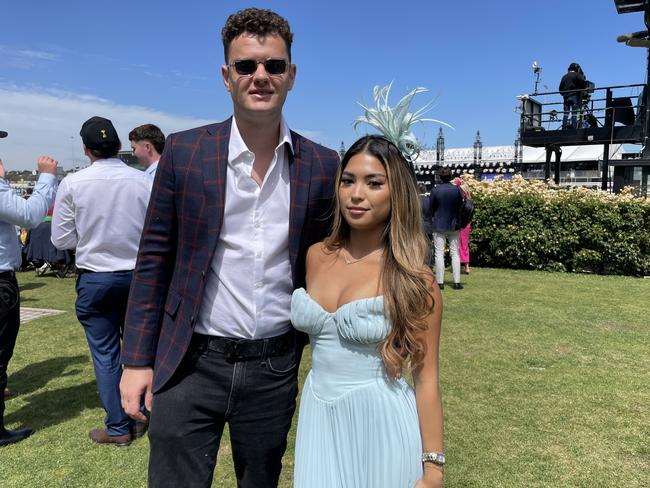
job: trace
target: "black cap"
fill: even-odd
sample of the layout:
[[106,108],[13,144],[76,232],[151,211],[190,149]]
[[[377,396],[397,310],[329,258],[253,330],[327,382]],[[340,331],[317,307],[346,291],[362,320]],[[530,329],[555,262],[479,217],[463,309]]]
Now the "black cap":
[[83,142],[86,147],[95,150],[108,149],[120,145],[120,141],[117,133],[111,121],[105,118],[94,116],[87,120],[82,126],[80,133]]
[[8,136],[8,133],[5,131],[1,131],[0,129],[0,138],[4,138]]

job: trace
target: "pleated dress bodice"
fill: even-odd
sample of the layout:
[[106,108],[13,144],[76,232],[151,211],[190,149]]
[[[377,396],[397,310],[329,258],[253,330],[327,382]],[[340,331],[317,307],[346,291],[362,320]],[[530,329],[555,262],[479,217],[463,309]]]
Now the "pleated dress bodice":
[[326,311],[301,288],[293,293],[291,311],[293,327],[309,334],[312,352],[312,367],[302,388],[295,452],[294,488],[411,488],[423,474],[420,457],[422,450],[414,391],[404,379],[389,381],[378,347],[390,332],[390,325],[384,314],[384,299],[380,296],[355,300],[343,305],[333,312]]
[[295,328],[309,334],[312,351],[312,387],[316,395],[324,400],[332,400],[353,389],[381,380],[386,381],[385,370],[378,348],[379,343],[389,334],[390,326],[383,313],[383,297],[379,296],[351,301],[341,306],[334,312],[328,312],[302,288],[295,291],[292,298],[292,322]]

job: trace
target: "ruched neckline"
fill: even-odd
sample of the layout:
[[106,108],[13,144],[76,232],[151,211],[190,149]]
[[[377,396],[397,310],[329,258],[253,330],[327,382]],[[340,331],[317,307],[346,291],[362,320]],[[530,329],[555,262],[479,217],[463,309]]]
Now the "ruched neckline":
[[312,368],[306,379],[302,390],[295,451],[294,488],[412,488],[422,476],[421,454],[422,450],[414,391],[403,379],[389,382],[379,347],[390,331],[390,325],[384,314],[384,298],[380,296],[357,299],[344,304],[331,312],[327,311],[303,289],[297,289],[292,296],[292,321],[295,328],[309,334],[312,354]]
[[346,340],[363,344],[369,344],[379,342],[387,336],[390,330],[390,326],[384,315],[384,299],[382,295],[352,300],[340,306],[333,312],[328,311],[321,305],[302,287],[294,291],[292,298],[292,322],[295,328],[311,335],[319,334],[328,320],[333,320],[341,337]]

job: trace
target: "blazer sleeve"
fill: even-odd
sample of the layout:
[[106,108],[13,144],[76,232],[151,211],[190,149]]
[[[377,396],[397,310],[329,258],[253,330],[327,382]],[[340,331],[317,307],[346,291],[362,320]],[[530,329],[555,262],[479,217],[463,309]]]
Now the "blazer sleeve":
[[121,361],[126,366],[149,366],[153,367],[168,290],[171,279],[177,251],[178,218],[175,200],[174,135],[169,135],[156,174],[139,248],[136,266],[131,286],[125,323]]

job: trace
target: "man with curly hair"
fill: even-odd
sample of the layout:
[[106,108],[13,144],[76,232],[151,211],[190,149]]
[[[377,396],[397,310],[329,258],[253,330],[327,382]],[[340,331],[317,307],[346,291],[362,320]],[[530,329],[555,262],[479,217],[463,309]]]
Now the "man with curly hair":
[[237,484],[241,488],[277,487],[297,392],[297,371],[304,338],[297,336],[290,322],[291,291],[305,284],[305,254],[310,245],[323,239],[328,232],[338,154],[291,131],[282,115],[283,104],[294,83],[297,68],[291,62],[292,33],[286,20],[272,11],[250,8],[231,15],[222,31],[225,59],[221,69],[222,80],[233,101],[233,118],[169,136],[160,160],[142,238],[127,315],[122,359],[125,369],[121,385],[122,401],[126,412],[142,422],[147,417],[139,409],[142,396],[150,414],[149,487],[210,487],[223,428],[228,423]]

